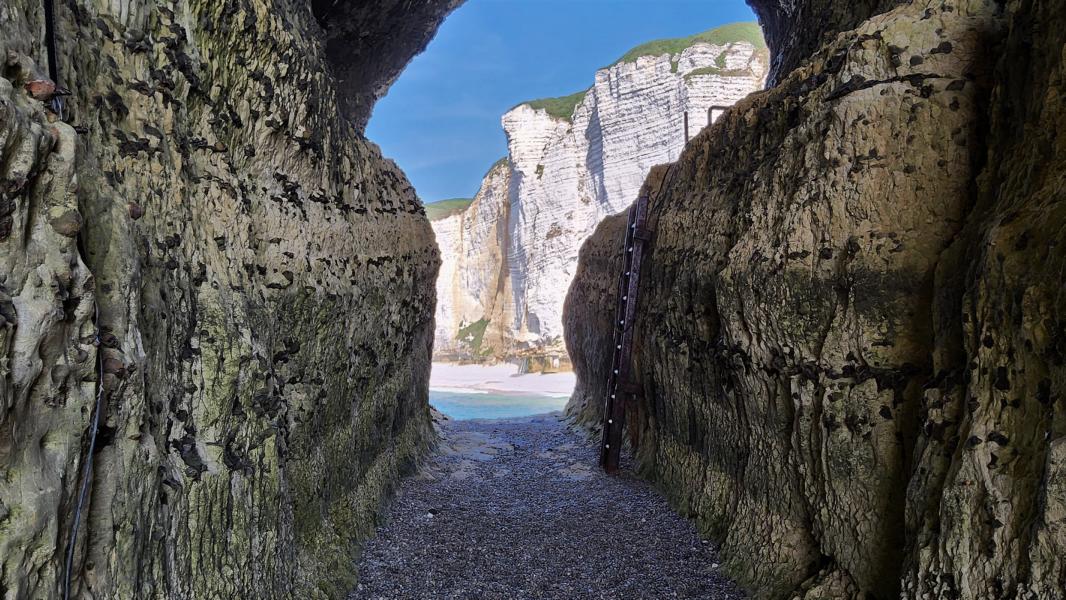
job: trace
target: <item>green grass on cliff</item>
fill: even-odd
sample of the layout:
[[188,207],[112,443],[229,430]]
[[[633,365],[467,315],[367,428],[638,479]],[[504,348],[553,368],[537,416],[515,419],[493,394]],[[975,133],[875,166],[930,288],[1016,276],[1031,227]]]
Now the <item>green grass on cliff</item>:
[[576,107],[585,99],[588,89],[571,95],[553,98],[545,98],[522,103],[530,106],[535,109],[541,109],[546,111],[551,116],[558,119],[571,120]]
[[466,344],[471,350],[474,355],[482,355],[482,346],[486,329],[490,322],[489,320],[483,318],[462,328],[457,333],[456,340]]
[[[634,61],[643,56],[657,56],[665,54],[678,54],[687,48],[699,43],[704,43],[721,46],[738,42],[748,42],[761,51],[767,48],[761,29],[756,22],[740,22],[722,26],[687,37],[651,41],[632,48],[610,66]],[[571,95],[552,98],[545,98],[524,102],[515,106],[528,105],[535,109],[545,110],[551,117],[571,121],[575,109],[585,99],[588,89]],[[700,74],[718,73],[726,75],[734,74],[725,70],[724,55],[719,60],[719,72],[704,69]],[[677,63],[672,67],[676,73]]]
[[423,205],[427,217],[430,221],[434,221],[443,219],[465,211],[472,201],[470,198],[458,198],[454,199],[443,200]]
[[746,68],[740,69],[725,69],[714,66],[708,66],[691,71],[686,73],[684,77],[686,81],[701,75],[717,75],[725,77],[732,77],[747,76],[752,74],[751,70]]
[[761,30],[758,24],[754,22],[740,22],[726,25],[687,37],[656,40],[642,44],[630,50],[610,66],[622,63],[632,62],[643,56],[659,56],[665,54],[677,54],[698,43],[705,43],[720,46],[737,42],[748,42],[758,49],[765,48],[766,44]]

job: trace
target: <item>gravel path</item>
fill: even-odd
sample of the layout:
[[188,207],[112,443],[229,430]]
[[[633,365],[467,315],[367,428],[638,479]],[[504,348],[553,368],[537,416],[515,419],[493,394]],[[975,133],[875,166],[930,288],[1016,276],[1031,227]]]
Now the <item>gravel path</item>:
[[743,598],[734,585],[718,572],[714,547],[700,540],[692,524],[676,514],[652,487],[628,474],[608,478],[596,468],[596,447],[557,414],[505,421],[446,421],[441,428],[442,444],[422,472],[404,481],[376,538],[368,542],[359,564],[360,585],[349,599],[590,599]]

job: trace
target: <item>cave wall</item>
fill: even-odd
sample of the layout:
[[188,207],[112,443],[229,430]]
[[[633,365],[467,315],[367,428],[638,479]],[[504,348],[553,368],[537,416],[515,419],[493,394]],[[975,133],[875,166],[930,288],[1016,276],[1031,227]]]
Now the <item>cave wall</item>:
[[772,54],[771,68],[767,80],[767,86],[775,85],[840,32],[853,29],[867,19],[908,1],[906,0],[853,0],[849,2],[838,0],[747,0],[757,16]]
[[[49,123],[41,105],[14,87],[8,79],[0,78],[0,207],[0,341],[0,376],[0,507],[0,560],[4,573],[14,573],[26,583],[4,576],[0,588],[6,598],[30,597],[28,591],[55,581],[58,567],[59,511],[71,500],[87,409],[96,395],[96,349],[93,343],[94,279],[78,251],[77,232],[81,223],[76,186],[77,133],[66,123]],[[34,560],[35,556],[52,556],[54,560]]]
[[1010,30],[999,52],[988,120],[987,162],[976,184],[976,203],[959,235],[941,256],[936,270],[933,315],[935,378],[926,384],[921,411],[921,434],[916,448],[906,506],[910,553],[903,584],[909,597],[1062,598],[1066,592],[1066,299],[1063,286],[1066,281],[1066,2],[1022,0],[1008,3]]
[[372,2],[361,0],[312,0],[311,7],[323,30],[324,54],[332,65],[337,84],[339,108],[360,132],[364,130],[376,100],[382,97],[404,68],[412,55],[423,50],[435,34],[438,24],[465,0],[433,0],[417,2],[402,0],[379,0]]
[[[724,567],[759,598],[1059,598],[1066,580],[1063,473],[1064,310],[1063,281],[1063,63],[1066,53],[1062,2],[912,2],[893,7],[833,3],[843,20],[814,19],[821,2],[753,2],[768,29],[778,84],[743,101],[690,143],[652,199],[650,220],[657,232],[644,271],[633,364],[644,396],[626,414],[641,473],[657,482],[674,504],[722,544]],[[587,424],[599,420],[611,319],[619,227],[607,224],[586,244],[567,306],[567,342],[580,381],[569,411]],[[799,18],[787,32],[770,19]]]
[[[414,462],[432,438],[426,401],[438,253],[419,201],[402,172],[358,132],[366,116],[344,111],[346,93],[376,97],[430,36],[454,2],[424,2],[409,45],[396,39],[383,55],[364,48],[343,66],[392,73],[374,78],[372,91],[338,86],[333,58],[342,42],[328,34],[332,18],[301,2],[282,0],[74,0],[56,3],[61,83],[71,90],[64,123],[55,121],[22,87],[41,74],[43,20],[37,0],[12,0],[0,7],[0,231],[0,349],[0,595],[12,599],[57,597],[78,485],[86,464],[89,425],[98,391],[101,395],[100,424],[74,561],[73,598],[339,598],[354,584],[354,548],[372,529],[378,508],[401,471]],[[362,13],[344,15],[345,25],[358,32],[361,18],[396,13],[401,2],[357,3]]]

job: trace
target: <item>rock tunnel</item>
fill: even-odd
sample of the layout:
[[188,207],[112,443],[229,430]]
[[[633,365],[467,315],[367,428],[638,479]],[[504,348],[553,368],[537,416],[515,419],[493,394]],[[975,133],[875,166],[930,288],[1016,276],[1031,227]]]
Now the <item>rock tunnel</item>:
[[[418,463],[434,439],[426,400],[438,252],[420,202],[403,173],[362,134],[373,105],[460,0],[225,0],[68,0],[55,6],[59,82],[72,92],[60,121],[23,87],[46,74],[43,2],[10,0],[0,8],[0,258],[0,375],[0,595],[10,598],[179,598],[342,598],[357,582],[353,558],[399,478]],[[722,547],[728,572],[759,598],[1059,598],[1066,578],[1065,302],[1062,298],[1066,106],[1063,97],[1066,9],[1060,1],[751,0],[772,50],[772,82],[691,141],[678,161],[648,178],[655,232],[633,363],[644,393],[627,414],[640,470]],[[580,382],[569,412],[594,426],[602,394],[619,221],[609,218],[586,245],[567,309],[567,342]]]

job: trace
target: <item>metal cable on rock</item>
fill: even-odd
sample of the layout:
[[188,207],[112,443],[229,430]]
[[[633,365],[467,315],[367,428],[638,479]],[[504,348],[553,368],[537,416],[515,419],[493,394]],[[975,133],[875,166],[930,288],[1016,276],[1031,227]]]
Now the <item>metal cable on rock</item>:
[[84,463],[80,489],[70,529],[69,538],[64,570],[63,591],[63,600],[69,600],[72,568],[81,514],[87,497],[92,468],[102,403],[104,385],[103,350],[100,341],[99,316],[99,306],[94,304],[94,344],[97,350],[98,377],[95,404],[90,424],[88,451]]

